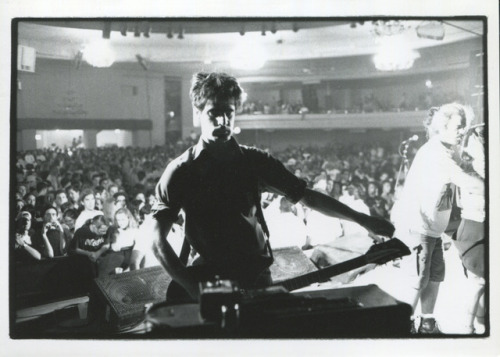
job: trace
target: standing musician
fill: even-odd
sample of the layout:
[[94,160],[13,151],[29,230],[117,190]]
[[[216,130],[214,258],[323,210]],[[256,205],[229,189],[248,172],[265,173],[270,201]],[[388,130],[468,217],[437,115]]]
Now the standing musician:
[[236,280],[242,288],[263,287],[272,283],[269,267],[272,262],[272,252],[266,237],[268,233],[260,202],[261,192],[271,192],[284,196],[293,203],[300,201],[307,206],[324,214],[358,223],[374,234],[392,237],[394,228],[391,222],[359,213],[329,196],[307,188],[304,180],[298,178],[286,169],[282,163],[265,152],[256,148],[239,145],[232,135],[236,113],[242,102],[243,91],[235,77],[223,73],[201,73],[194,74],[190,93],[195,121],[201,126],[201,136],[199,142],[168,164],[156,188],[157,202],[153,210],[155,236],[152,250],[170,276],[187,291],[192,298],[197,300],[199,296],[198,283],[200,278],[194,277],[192,269],[187,269],[184,260],[177,256],[166,238],[181,209],[185,211],[185,240],[200,254],[192,265],[200,265],[222,278]]
[[[466,310],[465,332],[470,334],[477,333],[473,323],[477,320],[478,325],[484,328],[484,299],[485,281],[484,276],[485,250],[485,199],[484,192],[471,192],[458,188],[457,193],[462,219],[457,231],[453,236],[453,240],[460,256],[469,285],[465,299],[467,311]],[[485,178],[485,161],[483,127],[479,124],[469,127],[462,148],[462,157],[466,171],[483,179]]]
[[482,179],[465,172],[460,166],[455,156],[457,147],[463,139],[466,126],[471,120],[472,114],[465,106],[455,103],[450,103],[437,108],[432,108],[424,123],[429,139],[418,151],[406,178],[404,187],[399,199],[394,205],[391,216],[395,223],[397,236],[412,249],[411,257],[402,260],[401,266],[408,274],[408,278],[412,286],[408,298],[414,310],[420,300],[422,314],[420,324],[415,332],[426,334],[437,334],[441,333],[433,314],[441,283],[445,276],[445,266],[441,236],[447,227],[451,213],[454,186],[458,186],[463,191],[478,194],[484,192],[484,183]]

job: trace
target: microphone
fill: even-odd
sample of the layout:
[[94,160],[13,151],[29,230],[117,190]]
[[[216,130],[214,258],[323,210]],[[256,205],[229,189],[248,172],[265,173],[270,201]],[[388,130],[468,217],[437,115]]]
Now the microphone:
[[420,138],[419,137],[418,135],[413,135],[412,137],[408,138],[409,139],[403,141],[402,144],[405,144],[416,141]]
[[467,130],[467,132],[473,131],[474,130],[485,125],[485,123],[479,123],[481,124],[477,124],[470,126]]

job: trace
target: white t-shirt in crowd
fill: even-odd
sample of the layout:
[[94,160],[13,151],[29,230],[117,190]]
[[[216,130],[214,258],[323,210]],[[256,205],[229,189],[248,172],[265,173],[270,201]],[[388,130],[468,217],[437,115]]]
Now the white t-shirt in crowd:
[[[340,202],[359,212],[370,215],[369,207],[365,204],[363,200],[354,197],[347,194],[343,194],[339,199]],[[363,227],[357,223],[345,220],[340,220],[342,226],[343,232],[343,236],[347,237],[353,235],[368,235],[368,231]]]
[[291,212],[280,212],[265,219],[270,232],[270,242],[272,249],[277,248],[293,246],[303,247],[306,242],[306,227],[302,219]]

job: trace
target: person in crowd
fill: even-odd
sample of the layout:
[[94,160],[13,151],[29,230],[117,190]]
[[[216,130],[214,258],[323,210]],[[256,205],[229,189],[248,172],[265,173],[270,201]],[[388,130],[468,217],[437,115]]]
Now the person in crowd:
[[55,191],[54,195],[55,195],[54,203],[53,205],[56,209],[60,221],[62,219],[63,209],[63,205],[65,205],[68,201],[67,196],[65,190],[61,189],[56,191]]
[[[15,236],[13,240],[14,250],[14,256],[16,261],[22,261],[41,260],[42,256],[41,252],[33,245],[31,237],[33,234],[31,227],[32,215],[28,212],[24,211],[19,214],[15,222],[16,228]],[[46,244],[47,249],[44,253],[49,256],[51,252],[48,249],[50,249],[50,244]],[[46,235],[43,239],[47,240]]]
[[[359,184],[350,184],[344,191],[342,195],[338,200],[359,212],[369,215],[370,213],[369,207],[364,203],[363,198],[365,195],[365,190],[363,185]],[[366,229],[349,221],[341,220],[341,224],[344,237],[359,235],[368,235],[369,233]]]
[[126,208],[120,208],[115,212],[113,224],[108,233],[110,237],[110,249],[116,255],[122,258],[121,268],[124,269],[130,268],[132,270],[136,269],[139,265],[137,261],[141,254],[138,250],[133,250],[139,233],[138,228],[138,224],[130,211]]
[[119,192],[119,187],[115,184],[114,183],[110,183],[107,189],[107,194],[101,195],[104,197],[103,202],[103,212],[106,218],[110,220],[112,220],[114,216],[114,210],[115,212],[114,204],[115,198],[114,200],[114,195]]
[[24,197],[24,199],[23,199],[27,206],[31,206],[34,210],[34,208],[36,205],[36,196],[34,193],[28,192]]
[[394,203],[393,182],[387,179],[381,178],[382,184],[382,191],[380,195],[380,197],[384,199],[386,203],[386,209],[389,213],[390,212]]
[[106,254],[110,248],[110,239],[108,233],[107,235],[109,225],[108,220],[101,213],[87,220],[85,224],[76,230],[74,236],[71,247],[71,252],[74,254],[85,256],[93,263],[94,274],[97,276],[105,276],[114,273],[116,267],[120,266],[121,262],[119,258],[111,256],[111,259],[106,259]]
[[79,201],[80,195],[80,191],[75,188],[77,187],[70,185],[72,186],[67,187],[66,190],[68,201],[70,204],[70,208],[78,210],[80,209],[80,199]]
[[101,178],[101,174],[97,173],[96,173],[92,175],[91,178],[92,187],[94,190],[99,186]]
[[464,129],[471,119],[469,112],[464,106],[456,103],[450,103],[437,108],[432,108],[424,122],[429,139],[418,151],[409,170],[400,197],[393,208],[391,217],[396,226],[396,236],[405,242],[412,250],[411,256],[402,259],[401,266],[408,274],[409,281],[412,286],[409,290],[408,300],[414,311],[419,300],[421,304],[421,317],[419,325],[414,331],[423,334],[437,334],[441,333],[434,315],[434,310],[438,296],[440,284],[445,278],[445,263],[443,257],[443,246],[441,238],[448,224],[451,212],[453,195],[453,184],[465,191],[478,195],[484,192],[484,181],[467,173],[458,165],[454,157],[455,149],[463,138]]
[[66,255],[71,239],[71,235],[68,228],[59,223],[57,209],[51,206],[47,206],[43,213],[43,221],[42,225],[33,238],[35,244],[45,252],[45,257],[50,258],[62,256]]
[[[475,322],[484,331],[485,317],[484,302],[485,280],[485,196],[476,192],[471,192],[458,187],[457,194],[461,211],[461,222],[452,239],[457,249],[462,262],[469,285],[468,294],[465,298],[467,307],[465,323],[465,332],[471,334],[476,333]],[[467,139],[462,154],[465,169],[484,180],[485,176],[484,132],[480,129],[469,129]]]
[[376,234],[392,236],[394,228],[390,222],[359,213],[329,196],[306,187],[307,183],[293,175],[282,163],[265,152],[258,149],[239,145],[232,135],[236,111],[241,104],[243,91],[235,78],[223,73],[207,73],[201,72],[194,75],[190,93],[195,121],[201,124],[201,136],[199,142],[168,164],[157,186],[156,192],[158,201],[154,209],[155,236],[153,249],[158,259],[174,281],[184,288],[193,300],[199,297],[198,282],[186,268],[183,255],[177,256],[166,238],[181,209],[186,213],[185,229],[187,242],[201,255],[193,264],[210,266],[214,273],[222,277],[237,280],[243,288],[265,286],[272,283],[269,266],[272,262],[271,253],[265,237],[269,232],[262,213],[260,191],[270,191],[280,193],[294,203],[301,201],[304,205],[328,215],[356,222]]
[[67,228],[72,240],[73,236],[75,232],[75,226],[76,220],[78,217],[78,211],[72,208],[69,208],[64,211],[62,221],[63,223],[66,227]]
[[303,220],[294,213],[294,208],[291,202],[284,197],[280,197],[276,199],[279,204],[279,211],[278,213],[266,218],[269,224],[269,229],[272,234],[272,240],[271,245],[273,249],[292,246],[296,246],[300,248],[305,248],[307,244],[307,234],[306,227]]
[[[308,209],[306,213],[305,222],[306,220],[306,230],[307,240],[303,248],[310,248],[320,244],[331,243],[337,238],[343,235],[342,227],[339,218],[326,215],[319,211]],[[326,180],[320,180],[312,187],[317,191],[327,194],[326,187],[327,187]]]
[[83,206],[83,210],[80,213],[75,223],[75,231],[81,227],[90,219],[98,215],[102,214],[102,212],[95,209],[95,200],[94,191],[91,189],[85,189],[80,193],[81,205]]

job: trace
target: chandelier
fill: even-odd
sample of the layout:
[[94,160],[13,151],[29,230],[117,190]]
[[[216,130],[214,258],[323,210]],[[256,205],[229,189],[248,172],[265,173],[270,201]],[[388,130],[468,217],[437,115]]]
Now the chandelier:
[[412,67],[416,59],[420,58],[420,53],[410,47],[407,40],[402,36],[394,36],[392,37],[388,37],[380,38],[380,45],[378,50],[373,59],[376,69],[382,71],[391,71],[406,70]]
[[401,34],[409,28],[406,22],[398,20],[378,20],[372,22],[373,27],[373,31],[376,35],[381,37],[386,36],[392,36]]

